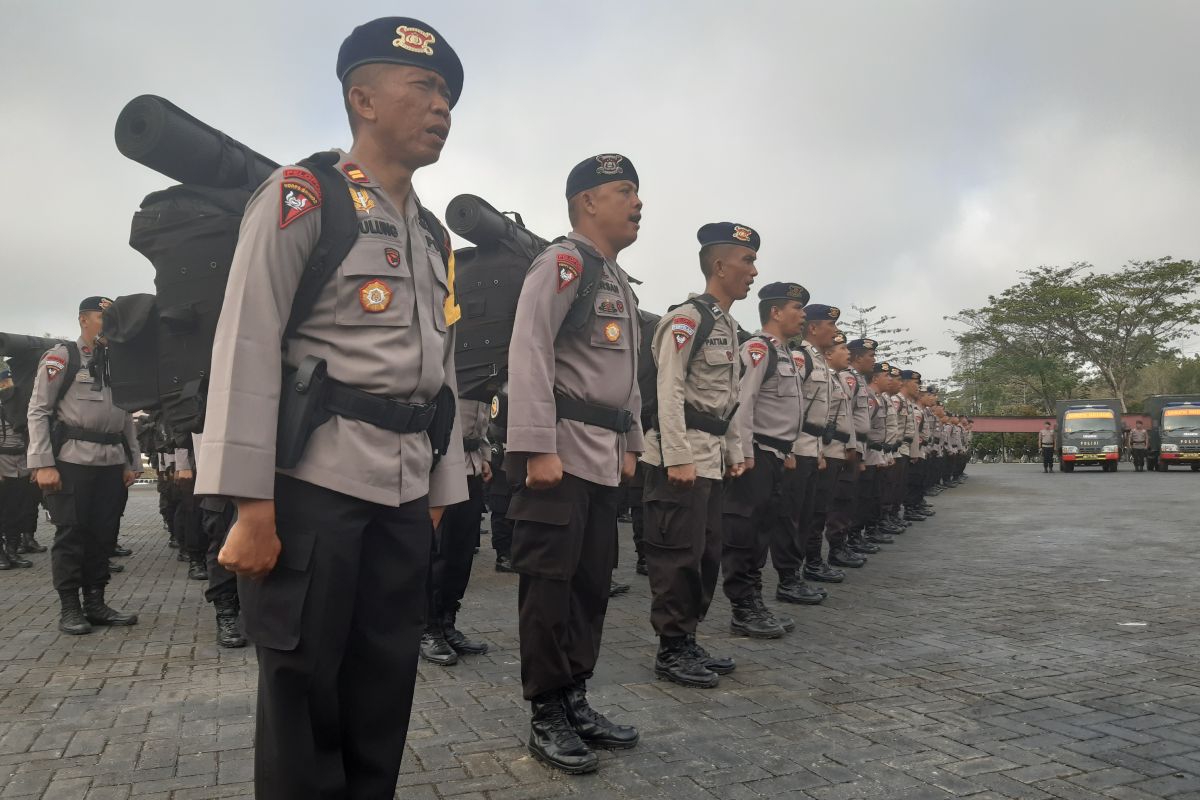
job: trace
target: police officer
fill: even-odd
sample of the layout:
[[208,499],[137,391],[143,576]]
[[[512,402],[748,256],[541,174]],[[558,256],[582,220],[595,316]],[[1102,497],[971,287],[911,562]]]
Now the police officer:
[[902,492],[905,520],[911,522],[923,521],[928,518],[920,509],[924,465],[923,461],[924,455],[922,428],[924,417],[920,401],[920,373],[914,370],[901,370],[900,394],[903,404],[902,413],[905,417],[903,445],[900,452],[906,463]]
[[26,459],[25,419],[13,419],[11,403],[15,390],[11,373],[4,361],[0,361],[0,570],[32,567],[32,562],[20,556],[25,546],[25,531],[31,511],[36,528],[37,488],[30,482]]
[[[759,292],[760,330],[740,346],[743,373],[739,390],[741,404],[735,422],[743,451],[745,473],[729,481],[724,495],[722,568],[724,573],[723,589],[732,607],[731,632],[754,638],[778,638],[794,626],[794,620],[774,615],[763,602],[761,573],[769,548],[774,552],[777,540],[792,548],[789,552],[795,560],[795,533],[785,490],[786,475],[796,470],[791,451],[800,426],[800,374],[788,343],[802,328],[808,291],[798,283],[780,282],[766,285]],[[777,598],[794,592],[799,599],[801,590],[796,574],[798,563],[788,572],[781,570]],[[820,602],[821,596],[812,596],[809,602]]]
[[1042,456],[1044,473],[1052,473],[1054,466],[1054,455],[1056,439],[1056,435],[1051,422],[1047,420],[1038,435],[1038,441]]
[[484,503],[485,486],[491,480],[490,449],[486,436],[490,413],[490,403],[460,398],[457,405],[458,422],[461,429],[469,496],[466,501],[447,507],[437,532],[427,591],[428,612],[425,632],[422,637],[420,652],[423,659],[442,666],[455,665],[460,655],[481,655],[487,652],[488,644],[469,640],[456,626],[457,613],[469,582],[475,547],[479,539]]
[[[452,325],[457,313],[441,227],[421,208],[412,187],[413,172],[438,160],[450,129],[450,110],[462,95],[462,62],[441,34],[420,20],[389,16],[358,26],[341,45],[336,65],[354,141],[350,152],[327,153],[324,182],[305,166],[282,166],[259,188],[246,207],[214,343],[205,432],[198,457],[197,494],[233,497],[238,511],[218,560],[238,576],[246,633],[257,647],[259,681],[255,760],[256,798],[390,798],[395,791],[413,695],[433,532],[445,506],[467,499],[461,437],[451,409],[455,386]],[[324,204],[350,197],[360,233],[303,318],[286,327],[305,265],[321,237]],[[290,462],[308,437],[293,466],[276,470],[277,451]],[[434,466],[434,434],[446,451]]]
[[821,560],[821,530],[829,544],[829,564],[835,567],[861,568],[866,562],[865,555],[850,549],[846,543],[852,518],[851,513],[860,465],[858,460],[857,441],[854,426],[852,391],[841,375],[849,366],[850,357],[845,334],[838,332],[823,353],[827,367],[832,374],[830,430],[823,439],[822,454],[829,488],[818,487],[812,531],[817,534],[815,546],[809,539],[808,552],[816,560]]
[[1145,430],[1142,420],[1137,420],[1134,427],[1129,434],[1129,443],[1132,453],[1135,471],[1145,471],[1146,456],[1149,446],[1149,438],[1148,431]]
[[803,404],[804,422],[794,450],[797,455],[798,470],[807,475],[802,493],[797,492],[796,518],[800,557],[803,561],[803,577],[820,582],[841,583],[846,573],[827,564],[822,555],[825,514],[838,477],[837,471],[828,469],[824,453],[827,438],[831,443],[838,423],[835,413],[840,407],[835,399],[835,375],[826,362],[826,353],[839,333],[836,323],[841,313],[839,308],[825,304],[811,304],[806,307],[803,349],[810,368],[803,385]]
[[[866,540],[863,533],[866,522],[866,508],[876,488],[872,485],[876,475],[869,445],[872,425],[873,401],[869,385],[875,358],[876,340],[862,337],[848,342],[849,366],[838,373],[838,378],[849,397],[853,421],[857,470],[851,475],[842,477],[853,484],[848,494],[840,494],[835,505],[839,514],[845,514],[845,545],[847,550],[860,555],[868,555],[879,552],[881,548],[875,543]],[[883,416],[880,420],[880,442],[882,437]]]
[[101,335],[103,310],[112,303],[108,298],[92,295],[79,304],[80,335],[75,342],[61,344],[44,353],[37,368],[28,413],[29,445],[27,459],[57,530],[51,554],[53,583],[61,599],[60,631],[74,635],[90,633],[93,625],[133,625],[138,616],[117,611],[105,604],[105,589],[110,577],[109,558],[115,546],[127,488],[140,473],[140,454],[131,415],[114,406],[107,370],[106,345]]
[[511,548],[513,523],[507,516],[511,493],[511,488],[503,465],[507,436],[507,393],[503,390],[492,398],[489,410],[490,418],[487,436],[490,447],[490,469],[492,477],[487,484],[487,506],[490,513],[489,525],[493,550],[495,554],[495,572],[512,573]]
[[657,372],[657,413],[647,434],[642,459],[647,465],[644,495],[645,527],[643,545],[652,593],[651,622],[661,641],[654,667],[655,675],[689,687],[711,688],[736,667],[732,659],[713,658],[695,641],[697,623],[706,615],[714,593],[722,556],[722,479],[741,476],[745,459],[737,425],[730,424],[739,403],[740,368],[736,321],[728,314],[732,303],[746,297],[757,273],[755,263],[761,242],[759,234],[748,226],[724,222],[707,224],[698,230],[700,269],[706,280],[705,292],[671,308],[658,322],[651,345]]
[[[874,348],[865,348],[853,363],[856,370],[868,378],[864,393],[867,399],[869,422],[866,438],[865,468],[860,479],[860,517],[864,541],[875,545],[892,544],[894,539],[888,530],[883,527],[883,508],[887,472],[891,465],[891,457],[888,451],[889,435],[894,435],[894,429],[889,431],[889,405],[884,393],[889,369],[888,362],[873,363],[875,358]],[[868,369],[867,351],[872,366]]]
[[509,513],[514,522],[511,562],[520,575],[518,606],[523,694],[533,707],[528,748],[537,759],[568,773],[590,772],[599,765],[592,747],[628,749],[639,741],[636,728],[612,723],[588,704],[585,688],[597,662],[616,552],[617,508],[620,480],[631,478],[643,447],[637,369],[640,335],[636,299],[616,256],[637,239],[642,208],[637,171],[626,156],[604,153],[578,163],[567,176],[566,194],[571,233],[536,257],[522,286],[511,338],[523,345],[510,351],[508,450],[506,469],[514,487]]

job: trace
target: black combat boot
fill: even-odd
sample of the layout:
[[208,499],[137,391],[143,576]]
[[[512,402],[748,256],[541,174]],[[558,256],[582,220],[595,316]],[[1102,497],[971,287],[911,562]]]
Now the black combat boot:
[[599,763],[598,757],[585,744],[567,718],[562,693],[556,691],[540,695],[531,702],[532,712],[529,737],[527,745],[529,752],[540,761],[569,774],[581,774],[595,771]]
[[828,563],[832,566],[846,568],[861,568],[867,563],[865,558],[854,553],[843,546],[832,550],[829,554]]
[[694,633],[687,636],[690,649],[694,656],[710,670],[718,675],[727,675],[735,671],[736,663],[731,657],[720,657],[712,656],[697,640]]
[[846,545],[849,550],[863,556],[879,553],[882,548],[875,544],[868,542],[860,531],[851,531],[846,538]]
[[171,549],[179,549],[179,543],[173,534],[171,534],[168,541],[168,547]]
[[758,611],[762,613],[767,621],[775,624],[782,628],[785,633],[791,633],[795,628],[795,620],[793,617],[776,612],[768,607],[765,603],[760,590],[757,590],[753,597],[754,604]]
[[456,611],[451,611],[444,614],[442,627],[445,640],[458,655],[481,655],[488,653],[488,647],[486,643],[469,640],[463,633],[456,628]]
[[188,579],[194,580],[205,581],[209,578],[206,564],[202,561],[192,561],[189,566],[187,574]]
[[442,627],[440,617],[431,614],[431,618],[421,639],[420,646],[420,656],[425,660],[441,666],[450,666],[458,663],[458,654],[446,639],[445,633]]
[[696,688],[715,688],[719,683],[719,675],[709,669],[692,650],[686,636],[675,637],[661,636],[654,667],[654,671],[657,677],[677,683],[681,685]]
[[644,555],[639,553],[636,560],[635,569],[636,574],[644,576],[648,576],[648,567]]
[[83,610],[88,622],[96,626],[129,626],[137,624],[139,618],[136,614],[120,612],[108,606],[105,601],[105,586],[86,587],[83,590]]
[[127,557],[132,555],[132,550],[129,549],[123,546],[118,542],[113,549],[113,555],[117,557]]
[[496,558],[495,567],[495,572],[506,573],[515,573],[510,556],[507,554],[498,554]]
[[21,533],[21,543],[19,552],[24,553],[46,553],[47,547],[38,543],[33,532]]
[[878,526],[872,526],[865,529],[863,533],[863,537],[866,542],[879,545],[886,544],[891,544],[895,541],[893,537]]
[[3,547],[5,552],[6,560],[9,562],[10,568],[29,568],[33,566],[31,561],[22,557],[19,553],[16,536],[7,538],[4,542]]
[[840,583],[844,581],[845,577],[845,573],[840,570],[832,568],[822,560],[816,561],[807,561],[803,570],[803,578],[819,582],[836,583]]
[[732,633],[753,638],[770,639],[779,638],[785,634],[784,628],[775,620],[769,618],[762,609],[758,607],[753,596],[731,602],[732,612],[730,627]]
[[815,605],[821,603],[826,597],[825,593],[817,592],[807,585],[794,570],[781,570],[776,595],[776,599],[781,602],[809,605]]
[[0,571],[5,571],[13,569],[14,567],[7,554],[7,548],[0,546]]
[[629,592],[631,587],[627,584],[620,583],[610,579],[609,596],[612,597]]
[[85,615],[80,602],[79,589],[59,590],[61,608],[59,626],[59,630],[69,635],[82,635],[91,633],[93,629]]
[[227,648],[240,648],[245,646],[247,641],[240,631],[238,625],[240,608],[239,600],[235,597],[218,599],[213,601],[214,609],[216,614],[217,642],[220,647]]
[[608,749],[632,749],[638,743],[639,733],[635,727],[613,723],[589,705],[586,695],[586,686],[581,682],[564,689],[562,693],[563,705],[568,722],[587,746]]

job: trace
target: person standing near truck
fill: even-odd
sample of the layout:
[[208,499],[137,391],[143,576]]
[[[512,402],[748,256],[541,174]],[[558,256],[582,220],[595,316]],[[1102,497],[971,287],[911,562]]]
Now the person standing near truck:
[[1055,434],[1051,421],[1046,421],[1044,429],[1039,434],[1039,443],[1042,453],[1044,473],[1049,473],[1053,472],[1054,460]]
[[1146,457],[1149,446],[1149,433],[1144,427],[1142,420],[1137,420],[1135,424],[1135,428],[1129,432],[1129,443],[1132,453],[1135,471],[1145,471],[1145,467]]

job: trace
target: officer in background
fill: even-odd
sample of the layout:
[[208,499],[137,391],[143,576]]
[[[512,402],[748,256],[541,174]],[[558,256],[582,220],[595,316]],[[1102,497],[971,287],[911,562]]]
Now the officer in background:
[[51,554],[53,584],[61,597],[60,631],[74,635],[90,633],[95,625],[133,625],[138,616],[113,610],[105,603],[105,590],[110,578],[109,559],[116,542],[127,489],[140,473],[140,455],[132,416],[113,405],[105,342],[101,335],[103,310],[112,304],[108,298],[92,295],[79,304],[80,335],[76,341],[51,348],[42,357],[36,371],[28,413],[29,446],[27,460],[57,530]]
[[[514,521],[512,562],[520,577],[518,606],[523,694],[533,707],[528,748],[537,759],[568,773],[591,772],[599,765],[592,747],[627,748],[637,745],[638,733],[634,727],[614,724],[588,704],[585,690],[598,658],[616,551],[618,487],[622,479],[632,478],[643,444],[637,371],[640,331],[636,300],[626,274],[616,262],[617,254],[637,240],[642,206],[636,169],[624,155],[604,154],[580,161],[567,177],[566,194],[571,233],[538,255],[529,269],[518,302],[512,338],[523,345],[510,351],[508,454],[505,468],[515,488],[508,513]],[[596,284],[581,292],[585,274],[597,274]]]
[[865,349],[854,363],[856,370],[868,378],[864,393],[867,398],[869,422],[864,460],[865,468],[860,478],[860,524],[863,538],[866,542],[877,545],[892,544],[895,538],[883,526],[883,510],[885,487],[888,471],[891,466],[891,457],[888,450],[890,439],[894,434],[894,426],[889,430],[889,405],[884,393],[889,369],[888,362],[874,363],[875,353],[872,347],[869,359],[872,364],[869,370],[865,367],[868,362]]
[[488,426],[487,439],[490,445],[490,463],[491,479],[487,484],[487,506],[490,513],[489,525],[493,550],[495,554],[495,572],[512,573],[511,550],[513,523],[507,516],[512,489],[503,466],[507,435],[507,395],[504,389],[492,398],[489,409],[490,421]]
[[1142,420],[1137,420],[1134,427],[1129,434],[1129,444],[1132,454],[1135,471],[1145,471],[1146,456],[1149,446],[1149,440],[1148,431],[1145,430]]
[[736,667],[732,659],[711,657],[696,641],[696,628],[711,604],[722,559],[722,479],[739,477],[746,467],[737,425],[730,424],[739,404],[740,367],[737,337],[738,325],[728,312],[734,301],[746,298],[757,271],[755,264],[761,241],[758,233],[747,226],[725,222],[707,224],[698,230],[700,269],[706,281],[705,292],[671,308],[658,322],[651,347],[657,370],[657,413],[645,440],[645,535],[643,546],[652,591],[651,622],[661,641],[654,666],[655,675],[686,686],[712,688]]
[[[412,187],[413,172],[439,160],[463,86],[463,65],[445,38],[420,20],[390,16],[359,25],[342,44],[336,65],[353,137],[352,150],[328,154],[338,175],[324,183],[302,166],[284,166],[271,175],[247,203],[216,333],[196,493],[233,498],[238,511],[218,560],[238,576],[246,634],[256,644],[259,669],[254,795],[261,800],[327,797],[384,798],[394,794],[407,732],[426,606],[425,589],[434,530],[445,507],[467,498],[461,434],[452,410],[456,392],[452,325],[457,316],[443,231],[430,229]],[[321,236],[323,204],[348,192],[361,233],[293,333],[286,326],[305,265]],[[436,467],[430,430],[451,433]],[[303,445],[294,467],[276,470],[277,452],[295,453]],[[302,367],[323,390],[283,373]],[[308,413],[326,421],[314,427],[305,421]]]
[[1043,461],[1043,469],[1044,473],[1052,473],[1054,466],[1054,455],[1056,439],[1056,435],[1054,430],[1050,421],[1046,421],[1043,429],[1039,432],[1038,439]]
[[29,480],[29,471],[26,465],[26,438],[24,434],[25,420],[14,420],[6,403],[12,399],[15,391],[11,374],[4,361],[0,361],[0,570],[32,567],[32,562],[21,557],[24,541],[23,533],[31,509],[36,527],[37,489]]
[[829,429],[823,438],[822,455],[825,466],[815,501],[812,527],[813,537],[808,540],[806,563],[822,562],[822,531],[829,546],[828,563],[835,567],[862,568],[866,562],[866,556],[848,549],[846,541],[851,520],[851,509],[860,467],[854,423],[851,391],[841,375],[849,366],[850,357],[845,335],[839,331],[822,354],[833,379],[831,385],[831,411]]
[[868,477],[867,470],[872,407],[868,384],[874,363],[876,343],[874,339],[865,338],[848,341],[848,366],[836,374],[849,399],[855,444],[852,456],[856,462],[856,469],[848,471],[852,474],[842,476],[842,480],[851,486],[839,485],[834,506],[843,535],[844,548],[851,553],[864,556],[880,552],[880,546],[865,540],[862,533],[864,522],[863,509],[872,490],[867,481],[874,478],[874,472]]
[[422,638],[420,652],[422,659],[443,666],[456,664],[460,655],[479,655],[487,653],[487,644],[469,640],[456,626],[457,613],[469,582],[476,544],[479,540],[484,503],[485,486],[492,478],[490,460],[491,449],[486,437],[490,414],[490,403],[459,398],[457,410],[466,467],[466,477],[469,496],[466,501],[447,507],[436,535],[427,592],[428,608],[425,632]]
[[[735,422],[743,451],[744,473],[726,483],[723,513],[724,538],[722,555],[723,589],[732,607],[731,632],[753,638],[779,638],[796,625],[793,619],[775,615],[762,600],[762,571],[768,554],[780,542],[793,549],[788,551],[795,560],[795,533],[785,490],[787,476],[796,469],[791,450],[801,424],[800,374],[788,342],[799,333],[804,322],[804,305],[810,293],[798,283],[779,282],[766,285],[758,292],[760,329],[740,346],[742,374],[739,390],[740,406]],[[781,569],[777,598],[786,601],[784,595],[802,597],[797,564],[788,572]],[[821,602],[817,595],[807,602]]]
[[903,413],[908,417],[905,427],[906,434],[901,452],[906,461],[905,480],[903,491],[904,519],[910,522],[924,521],[928,517],[920,511],[922,496],[922,484],[924,477],[924,445],[922,431],[924,416],[920,401],[920,372],[909,370],[901,370],[900,394],[904,405]]

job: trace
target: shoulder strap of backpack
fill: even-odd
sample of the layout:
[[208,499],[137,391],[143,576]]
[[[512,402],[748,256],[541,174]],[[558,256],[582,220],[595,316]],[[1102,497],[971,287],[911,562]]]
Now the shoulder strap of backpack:
[[[444,263],[449,266],[451,254],[448,235],[444,227],[434,213],[430,211],[418,202],[418,213],[419,223],[429,232]],[[454,276],[448,276],[452,281]]]
[[317,179],[323,202],[321,212],[321,234],[305,266],[291,309],[283,337],[284,341],[293,336],[301,323],[310,315],[320,293],[334,272],[344,260],[355,243],[358,235],[357,219],[348,191],[341,191],[344,181],[333,167],[338,157],[334,152],[319,152],[299,162],[299,165],[311,171]]
[[[563,326],[572,330],[581,330],[591,318],[594,313],[594,306],[590,300],[603,273],[604,259],[590,252],[588,247],[577,247],[578,251],[582,257],[583,268],[576,296],[563,322]],[[560,236],[551,243],[556,244],[568,240],[566,236]]]
[[[699,311],[700,319],[693,340],[702,345],[710,337],[715,326],[718,315],[723,313],[712,296],[704,294],[686,300],[668,308],[668,314],[685,305],[691,305]],[[685,371],[690,372],[691,362],[690,358]],[[698,351],[693,347],[693,359]]]
[[73,341],[65,342],[68,352],[68,356],[64,379],[59,388],[58,398],[61,399],[74,382],[77,374],[82,367],[82,357],[77,343]]

